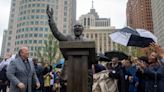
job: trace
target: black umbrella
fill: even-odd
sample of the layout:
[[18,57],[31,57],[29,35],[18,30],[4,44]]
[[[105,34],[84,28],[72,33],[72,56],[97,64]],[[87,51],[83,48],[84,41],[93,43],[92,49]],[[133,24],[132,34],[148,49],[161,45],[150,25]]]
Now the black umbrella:
[[56,68],[62,68],[63,65],[62,64],[58,64],[57,63]]
[[103,54],[102,53],[97,56],[99,62],[100,61],[109,61],[109,58]]
[[105,56],[108,57],[108,58],[111,62],[112,58],[117,57],[119,60],[128,59],[128,55],[125,54],[125,53],[117,51],[113,51],[109,52],[105,52]]

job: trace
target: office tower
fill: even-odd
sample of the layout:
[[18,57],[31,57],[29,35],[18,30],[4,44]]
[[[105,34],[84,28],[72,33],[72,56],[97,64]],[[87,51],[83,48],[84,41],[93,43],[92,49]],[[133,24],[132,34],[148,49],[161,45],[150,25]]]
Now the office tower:
[[126,11],[127,15],[127,25],[133,28],[138,28],[145,29],[149,31],[153,32],[153,26],[152,15],[151,4],[151,0],[128,0],[127,5],[127,11],[126,9],[127,13]]
[[7,32],[9,31],[5,30],[3,32],[2,44],[1,49],[1,56],[4,57],[5,49],[2,48],[4,48],[8,45],[6,44],[7,38]]
[[163,48],[164,46],[164,8],[163,4],[164,6],[164,1],[162,0],[151,0],[152,4],[151,2],[152,8],[153,21],[154,29],[154,33],[157,37],[158,38],[158,42]]
[[62,31],[60,32],[68,34],[71,32],[72,26],[73,25],[75,24],[76,16],[76,0],[12,0],[11,5],[10,15],[9,22],[8,31],[7,46],[4,48],[1,49],[5,49],[5,52],[10,52],[15,53],[23,46],[28,46],[30,51],[30,55],[31,57],[35,57],[36,55],[36,50],[42,50],[44,45],[47,41],[48,35],[51,33],[49,28],[47,15],[46,14],[46,9],[47,5],[50,5],[51,9],[52,7],[54,11],[54,19],[58,27],[59,31]]

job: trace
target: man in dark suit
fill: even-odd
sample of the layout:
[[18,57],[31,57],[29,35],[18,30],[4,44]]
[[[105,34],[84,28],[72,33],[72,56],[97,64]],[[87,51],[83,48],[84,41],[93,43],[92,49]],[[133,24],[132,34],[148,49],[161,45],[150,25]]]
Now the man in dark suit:
[[10,82],[10,91],[8,92],[32,92],[32,79],[35,79],[36,81],[36,83],[35,83],[38,89],[40,86],[40,84],[36,75],[33,62],[31,62],[33,61],[29,59],[29,51],[27,47],[22,47],[19,51],[19,55],[16,59],[12,60],[9,66],[8,67],[7,72],[7,76]]

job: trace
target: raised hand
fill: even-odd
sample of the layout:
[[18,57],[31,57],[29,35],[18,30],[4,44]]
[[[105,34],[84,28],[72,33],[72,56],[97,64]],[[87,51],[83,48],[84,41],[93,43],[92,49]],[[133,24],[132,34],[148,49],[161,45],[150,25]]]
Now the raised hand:
[[151,43],[150,46],[150,48],[154,50],[158,53],[160,52],[161,48],[157,43]]
[[47,9],[46,12],[49,18],[49,19],[53,18],[53,11],[52,7],[50,11],[49,6],[50,5],[47,5]]

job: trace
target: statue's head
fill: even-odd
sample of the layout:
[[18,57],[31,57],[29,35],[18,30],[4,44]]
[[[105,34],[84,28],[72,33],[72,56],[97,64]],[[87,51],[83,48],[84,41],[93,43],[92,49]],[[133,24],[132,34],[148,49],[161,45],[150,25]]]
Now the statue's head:
[[84,29],[82,25],[78,24],[76,24],[76,26],[75,24],[73,28],[74,32],[74,33],[76,37],[80,37],[80,34],[81,36]]

